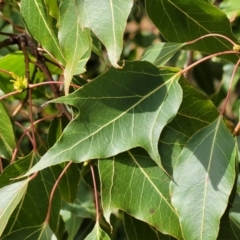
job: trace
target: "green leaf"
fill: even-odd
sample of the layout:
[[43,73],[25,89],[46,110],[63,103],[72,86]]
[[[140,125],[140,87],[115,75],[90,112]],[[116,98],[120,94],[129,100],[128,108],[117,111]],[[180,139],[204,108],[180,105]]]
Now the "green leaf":
[[85,239],[86,240],[110,240],[109,236],[100,228],[99,223],[96,223],[95,226],[91,232]]
[[[58,185],[58,187],[61,193],[61,196],[64,201],[72,203],[76,197],[77,193],[77,191],[80,179],[80,172],[77,165],[78,164],[72,163],[62,177]],[[54,169],[54,175],[55,175],[57,179],[67,164],[65,163],[63,163],[63,164],[55,166]]]
[[176,239],[168,235],[165,235],[161,233],[149,225],[132,217],[125,213],[124,216],[124,226],[128,239],[135,240],[143,239],[156,240],[160,240],[158,239],[165,240],[172,240]]
[[78,0],[76,4],[79,14],[79,20],[82,27],[89,27],[105,46],[107,50],[109,59],[113,66],[119,68],[118,62],[120,55],[122,51],[123,41],[123,34],[126,26],[126,22],[129,14],[132,7],[133,1],[131,0],[112,0],[108,1],[104,0],[98,0],[84,1]]
[[12,213],[19,203],[26,192],[29,180],[30,179],[28,179],[8,185],[0,189],[0,223],[1,221],[0,228],[0,237],[3,232],[4,228],[5,228],[10,217]]
[[[66,66],[64,70],[65,95],[69,93],[69,87],[70,83],[78,65],[78,61],[83,58],[84,54],[90,49],[91,51],[91,43],[90,30],[86,28],[82,29],[79,23],[79,14],[75,1],[71,0],[61,0],[60,7],[59,5],[60,11],[60,15],[58,24],[59,26],[59,30],[58,35],[60,46],[63,52],[66,62]],[[90,54],[87,55],[90,57]]]
[[14,0],[4,0],[2,1],[14,7],[18,10],[20,10],[18,3]]
[[116,209],[120,209],[126,212],[130,215],[138,219],[147,223],[155,228],[162,233],[172,235],[178,239],[182,239],[180,226],[177,214],[170,202],[169,186],[170,180],[168,176],[152,160],[142,149],[135,149],[125,153],[120,154],[112,158],[99,160],[99,172],[101,183],[101,193],[104,216],[109,223],[110,215]]
[[[3,236],[6,236],[14,232],[20,231],[22,230],[24,234],[28,234],[30,228],[33,235],[36,226],[38,227],[44,223],[48,209],[50,194],[55,183],[56,179],[51,168],[50,168],[43,171],[39,172],[37,176],[28,183],[27,191],[23,198],[21,203],[15,210],[12,214],[4,231]],[[16,173],[18,169],[21,173],[25,168],[25,171],[31,166],[32,162],[36,162],[38,160],[38,156],[32,153],[28,156],[20,160],[19,161],[23,164],[17,162],[11,165],[3,171],[6,172],[3,178],[3,183],[6,182],[7,176],[11,176],[11,170]],[[60,194],[58,189],[56,189],[53,199],[51,211],[50,226],[53,231],[56,231],[59,218],[59,214],[61,203],[61,199]],[[16,166],[14,167],[11,166],[16,164]]]
[[64,222],[65,222],[66,229],[68,233],[68,240],[73,240],[78,231],[80,226],[82,223],[84,219],[80,217],[79,217],[73,213],[69,211],[65,210],[60,210],[62,211],[60,213],[62,217]]
[[59,12],[57,0],[44,0],[44,2],[47,8],[49,15],[56,19],[57,20],[58,20]]
[[94,220],[95,220],[96,217],[95,204],[93,196],[93,189],[82,179],[81,178],[77,192],[77,197],[74,201],[73,203],[63,203],[62,210],[71,212],[72,213],[78,217],[83,218],[90,218]]
[[[205,0],[198,0],[194,1],[188,0],[183,1],[179,0],[169,1],[171,0],[146,0],[146,9],[150,18],[159,29],[165,38],[170,42],[177,42],[184,43],[210,33],[216,33],[221,34],[237,42],[236,38],[233,35],[231,29],[229,20],[224,13],[209,2]],[[232,44],[222,38],[216,37],[208,37],[196,43],[187,46],[188,49],[199,51],[206,53],[213,53],[230,50],[233,48]],[[238,58],[234,55],[226,57],[235,62]]]
[[234,139],[225,126],[221,116],[212,123],[199,131],[191,137],[187,145],[184,147],[174,168],[173,179],[170,186],[172,204],[178,212],[184,239],[194,240],[207,239],[216,239],[218,234],[220,219],[224,212],[227,206],[229,197],[235,180],[235,168],[236,148]]
[[0,157],[6,158],[6,159],[10,160],[12,156],[13,151],[15,147],[15,138],[11,121],[5,108],[3,104],[0,102],[0,144]]
[[161,66],[165,65],[177,51],[178,51],[186,44],[172,43],[157,43],[159,44],[155,44],[145,49],[141,57],[141,60],[150,62],[156,66],[158,67]]
[[54,100],[54,102],[60,102],[76,106],[80,112],[77,116],[65,129],[62,136],[59,140],[26,175],[58,163],[70,160],[77,162],[82,162],[89,159],[110,157],[119,153],[135,147],[140,146],[147,150],[152,158],[160,165],[160,158],[157,147],[159,136],[163,128],[176,114],[182,99],[182,91],[177,81],[179,77],[175,69],[159,69],[147,62],[128,62],[121,70],[112,68],[107,72],[77,91],[65,97]]
[[44,0],[21,0],[21,13],[27,28],[30,33],[42,46],[45,49],[56,59],[63,64],[65,63],[64,57],[60,48],[57,36],[56,20],[49,15],[48,14],[47,6],[45,5]]
[[215,120],[219,115],[219,111],[207,97],[192,86],[188,81],[182,78],[178,81],[183,91],[183,99],[178,112],[175,118],[164,128],[159,141],[159,152],[162,160],[162,164],[169,174],[171,177],[172,175],[173,169],[183,148],[191,136],[204,127],[215,121]]
[[2,240],[17,240],[21,239],[40,240],[57,240],[57,239],[53,232],[50,228],[48,224],[43,224],[39,226],[32,226],[34,227],[20,229],[16,231],[14,231],[3,237]]
[[237,191],[236,196],[233,204],[233,208],[230,211],[229,217],[230,217],[233,228],[237,233],[239,237],[240,229],[240,193],[238,192]]

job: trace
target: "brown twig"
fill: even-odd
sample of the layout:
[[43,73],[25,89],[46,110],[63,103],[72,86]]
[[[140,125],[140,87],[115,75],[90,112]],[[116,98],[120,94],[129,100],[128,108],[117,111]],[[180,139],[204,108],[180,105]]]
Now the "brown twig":
[[98,194],[96,185],[96,181],[93,167],[92,163],[91,162],[89,163],[92,177],[94,189],[94,197],[95,201],[96,213],[96,222],[99,222],[100,218],[99,207]]
[[59,176],[54,185],[51,192],[49,199],[49,203],[46,217],[44,222],[46,223],[44,224],[48,224],[49,223],[51,210],[53,197],[56,189],[62,177],[67,170],[70,166],[72,163],[72,161],[70,161],[65,167]]

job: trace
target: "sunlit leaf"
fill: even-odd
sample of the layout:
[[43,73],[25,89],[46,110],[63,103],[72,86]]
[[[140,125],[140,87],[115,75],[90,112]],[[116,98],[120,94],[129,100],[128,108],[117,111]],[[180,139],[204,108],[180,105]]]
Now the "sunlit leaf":
[[191,137],[188,143],[183,149],[174,168],[172,181],[170,187],[172,197],[171,200],[179,216],[182,228],[184,239],[198,240],[203,239],[216,239],[218,232],[221,217],[226,209],[229,197],[234,183],[235,175],[235,162],[236,152],[234,139],[229,132],[220,116],[213,123],[199,131]]
[[12,123],[4,106],[0,101],[0,157],[2,157],[10,160],[14,149],[15,147],[15,138],[13,130]]
[[79,0],[75,2],[80,16],[79,20],[82,27],[89,27],[105,46],[107,50],[109,59],[111,63],[114,67],[119,67],[118,62],[120,55],[122,51],[123,43],[123,34],[126,26],[126,22],[129,14],[132,7],[133,1],[131,0],[112,0],[108,1],[104,0],[97,0],[85,1]]
[[[86,28],[82,28],[79,23],[79,12],[76,6],[75,1],[71,0],[62,0],[59,7],[60,9],[60,15],[58,24],[59,30],[58,35],[59,43],[66,61],[66,64],[64,72],[65,94],[68,94],[69,88],[70,83],[78,65],[78,62],[84,55],[91,47],[90,30]],[[87,55],[90,57],[90,54]]]
[[[50,194],[55,183],[56,179],[51,169],[50,168],[43,171],[39,172],[37,176],[32,180],[28,183],[28,187],[25,195],[23,196],[21,204],[17,206],[15,210],[12,214],[4,231],[3,236],[7,236],[12,232],[30,229],[43,224],[45,220],[48,208]],[[29,155],[6,168],[3,173],[0,177],[0,184],[2,175],[3,175],[3,183],[7,181],[7,176],[11,176],[11,171],[13,171],[14,175],[19,171],[21,172],[27,169],[38,160],[38,156],[33,153]],[[59,213],[61,204],[61,200],[59,191],[60,190],[56,189],[53,199],[51,211],[51,216],[49,224],[52,230],[55,231],[57,228],[59,217]],[[17,165],[13,167],[12,165]]]
[[101,192],[104,215],[107,221],[109,221],[111,213],[116,209],[120,209],[126,212],[130,215],[138,219],[147,223],[163,233],[172,235],[178,239],[182,239],[180,226],[177,214],[170,202],[169,185],[170,179],[151,159],[142,149],[136,149],[128,152],[120,154],[112,158],[99,160],[99,173],[101,181]]
[[57,35],[56,19],[48,15],[48,11],[47,7],[44,2],[44,0],[21,0],[21,13],[25,23],[28,30],[41,45],[45,49],[56,59],[61,63],[64,64],[65,62],[58,40]]
[[0,237],[2,233],[7,224],[8,221],[12,213],[21,200],[23,196],[26,192],[29,180],[27,178],[26,180],[20,181],[6,186],[0,189],[0,223],[1,221],[0,228]]
[[159,136],[163,128],[176,114],[182,99],[182,91],[177,81],[179,76],[176,69],[159,69],[147,62],[128,62],[121,70],[112,68],[107,72],[77,91],[65,97],[54,100],[54,102],[61,102],[75,106],[79,109],[80,113],[65,129],[62,136],[59,140],[27,174],[29,174],[55,164],[70,160],[77,162],[82,162],[89,159],[110,157],[119,153],[138,146],[144,147],[159,166],[160,164],[160,158],[157,147]]

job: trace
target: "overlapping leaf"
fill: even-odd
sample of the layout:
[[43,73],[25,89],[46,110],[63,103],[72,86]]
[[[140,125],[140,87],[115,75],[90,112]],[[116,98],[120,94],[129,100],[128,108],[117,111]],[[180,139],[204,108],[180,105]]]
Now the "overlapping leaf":
[[111,64],[115,67],[119,67],[118,62],[122,50],[123,40],[123,34],[126,26],[126,22],[129,14],[132,7],[133,1],[131,0],[109,0],[111,1],[103,0],[95,0],[87,1],[77,0],[76,4],[79,14],[79,18],[81,26],[90,28],[106,47]]
[[235,175],[235,161],[236,155],[235,142],[225,125],[220,115],[213,123],[199,131],[191,137],[187,145],[184,147],[174,168],[173,181],[171,185],[172,204],[176,209],[180,218],[184,239],[188,240],[213,239],[217,238],[220,220],[227,206],[229,197],[234,183]]
[[20,229],[12,232],[0,239],[5,240],[14,240],[25,239],[50,240],[57,240],[57,238],[51,229],[48,224],[43,224],[39,226],[34,226],[27,228]]
[[[230,23],[225,14],[220,10],[214,6],[209,1],[201,0],[192,1],[172,0],[161,0],[157,1],[153,0],[146,0],[146,8],[149,16],[154,23],[160,30],[166,39],[171,42],[177,42],[184,43],[210,33],[217,33],[228,37],[237,43],[236,39],[233,35],[231,30]],[[190,49],[200,51],[207,53],[214,53],[228,50],[232,50],[232,44],[221,38],[215,37],[207,38],[187,47]],[[234,62],[237,60],[237,56],[228,56],[227,58]]]
[[2,157],[10,160],[12,155],[13,150],[15,147],[15,138],[11,121],[5,108],[3,104],[0,102],[0,144],[0,156]]
[[178,239],[182,239],[179,221],[177,214],[170,202],[169,185],[170,179],[151,159],[142,149],[135,149],[125,153],[120,154],[112,158],[99,160],[99,171],[101,183],[102,203],[105,217],[108,222],[111,214],[115,209],[121,209],[125,211],[130,215],[151,225],[161,232],[167,234],[174,236]]
[[29,180],[28,179],[22,181],[11,184],[0,189],[0,223],[1,221],[0,228],[0,237],[12,213],[21,200],[23,196],[26,192]]
[[[45,220],[48,208],[49,201],[49,197],[56,179],[51,169],[47,169],[40,172],[37,177],[32,180],[28,183],[28,187],[20,205],[18,205],[16,209],[11,206],[4,207],[5,211],[13,211],[11,216],[3,233],[3,237],[9,237],[9,239],[14,239],[11,235],[17,232],[22,235],[18,235],[19,239],[24,239],[22,236],[34,234],[36,227],[41,232],[41,227]],[[8,183],[10,177],[15,177],[17,172],[21,173],[27,171],[32,162],[36,162],[37,156],[33,154],[31,154],[26,157],[9,166],[5,169],[3,173],[0,177],[0,184],[4,185]],[[57,188],[53,198],[53,202],[51,210],[50,226],[53,231],[56,231],[59,218],[59,214],[61,203],[60,193]],[[19,193],[19,198],[21,195]]]
[[[58,34],[59,42],[61,48],[66,61],[66,65],[64,71],[65,93],[66,95],[69,90],[69,85],[78,65],[79,60],[88,52],[88,59],[90,56],[89,48],[91,51],[91,45],[90,30],[86,28],[83,29],[80,25],[79,20],[79,13],[74,0],[62,0],[59,7],[60,11],[60,15],[58,24],[59,30]],[[83,67],[83,71],[77,73],[79,74],[83,72],[84,68]]]
[[204,127],[205,127],[214,121],[219,116],[219,112],[213,104],[207,97],[192,86],[189,82],[182,78],[181,78],[179,82],[183,91],[183,100],[176,116],[164,129],[160,137],[159,144],[159,151],[164,169],[166,169],[172,177],[173,169],[182,150],[191,136]]
[[165,43],[159,43],[151,46],[144,50],[143,55],[142,53],[141,60],[143,61],[147,61],[157,66],[162,66],[169,61],[174,54],[182,48],[185,44],[175,43],[167,43],[163,42]]
[[100,226],[99,223],[96,223],[95,227],[93,229],[89,235],[84,239],[87,240],[110,240],[110,239],[106,232],[103,231]]
[[45,6],[44,0],[21,0],[21,13],[26,25],[28,30],[31,34],[43,47],[45,49],[56,59],[63,64],[65,63],[64,57],[60,48],[57,36],[56,20],[48,14],[48,10],[46,4]]
[[143,239],[156,240],[173,240],[176,239],[168,235],[165,235],[161,233],[152,227],[147,224],[132,217],[125,213],[124,216],[124,226],[128,239],[135,240]]
[[77,162],[85,161],[89,159],[110,157],[119,153],[138,146],[145,148],[153,159],[160,165],[160,159],[157,148],[159,136],[163,128],[176,114],[182,99],[182,91],[177,81],[179,77],[175,69],[158,69],[149,63],[145,62],[134,62],[132,63],[126,63],[123,69],[116,69],[112,68],[107,72],[77,91],[65,97],[54,100],[56,102],[61,102],[75,106],[79,109],[80,113],[65,129],[62,136],[59,140],[27,174],[29,174],[55,164],[70,160]]

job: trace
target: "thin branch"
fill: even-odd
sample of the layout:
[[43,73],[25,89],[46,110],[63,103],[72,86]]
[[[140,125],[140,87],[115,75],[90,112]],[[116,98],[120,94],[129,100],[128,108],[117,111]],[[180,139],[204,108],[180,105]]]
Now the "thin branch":
[[217,53],[213,54],[212,54],[201,59],[195,62],[184,69],[178,72],[179,75],[184,74],[191,69],[200,63],[209,59],[213,57],[216,57],[221,55],[234,54],[240,54],[240,52],[232,51],[224,51],[222,52]]
[[196,39],[185,43],[185,45],[188,45],[196,43],[198,41],[208,37],[213,37],[215,36],[220,37],[225,39],[229,42],[234,46],[235,45],[239,45],[237,44],[229,38],[225,36],[220,34],[213,33],[211,34],[207,34],[200,37]]
[[229,86],[227,95],[225,99],[225,101],[223,107],[221,111],[221,115],[223,115],[226,109],[227,103],[228,103],[232,88],[233,80],[236,73],[238,67],[240,63],[240,59],[239,59],[235,66],[234,67],[234,68],[231,78]]
[[46,223],[44,224],[48,224],[50,219],[51,210],[53,198],[55,191],[61,179],[65,173],[72,163],[72,161],[70,161],[65,167],[59,176],[55,183],[53,187],[49,198],[49,202],[47,214],[44,222]]
[[90,166],[93,183],[94,189],[94,197],[95,201],[96,213],[96,222],[99,222],[100,219],[99,208],[98,194],[96,185],[96,181],[93,167],[92,163],[90,162],[89,164]]

